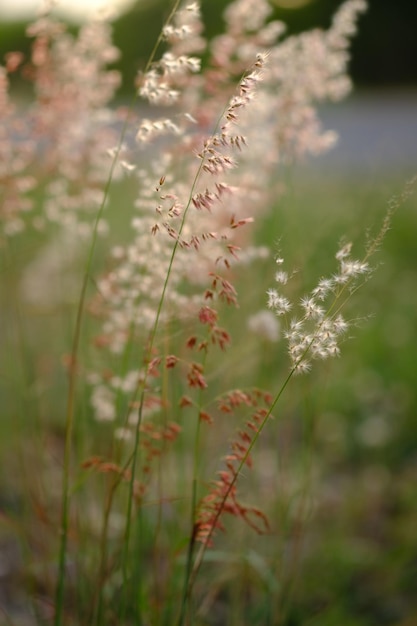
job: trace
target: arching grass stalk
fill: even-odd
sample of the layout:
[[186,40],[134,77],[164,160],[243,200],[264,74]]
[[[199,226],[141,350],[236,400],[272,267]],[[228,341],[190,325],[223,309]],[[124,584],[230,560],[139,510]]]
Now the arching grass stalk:
[[[139,457],[140,429],[142,422],[144,403],[149,371],[145,368],[145,374],[138,382],[132,397],[133,404],[139,396],[138,417],[135,427],[134,445],[132,454],[127,465],[131,465],[131,473],[129,489],[122,561],[122,568],[125,592],[122,616],[125,614],[128,589],[128,580],[127,568],[132,528],[132,518],[134,489],[137,465]],[[174,262],[188,214],[197,185],[207,160],[209,151],[206,143],[200,156],[200,162],[192,183],[186,204],[183,212],[170,257],[153,325],[150,334],[144,360],[147,365],[151,359],[167,290],[171,275]],[[230,100],[219,116],[212,133],[211,137],[215,136],[230,106]],[[239,82],[240,89],[245,76],[243,73],[243,77]],[[254,66],[259,67],[260,62],[259,58]],[[138,596],[141,590],[137,589]],[[190,557],[192,559],[192,547]]]
[[[188,594],[187,590],[192,569],[193,558],[196,536],[195,532],[196,524],[197,502],[197,491],[199,480],[199,461],[200,443],[201,421],[200,413],[202,405],[202,389],[200,389],[199,394],[197,407],[198,409],[196,430],[194,440],[193,463],[192,486],[190,516],[191,530],[188,545],[186,559],[184,581],[180,613],[179,623],[182,624],[187,611]],[[207,353],[206,351],[203,361],[203,365],[205,364]]]
[[106,204],[119,154],[122,147],[127,130],[130,117],[137,95],[135,94],[128,109],[115,153],[113,158],[103,194],[103,198],[95,219],[90,246],[85,266],[83,280],[78,305],[69,366],[67,403],[65,427],[65,441],[62,480],[62,496],[60,530],[60,539],[58,569],[58,579],[55,600],[55,609],[54,626],[59,626],[62,622],[65,572],[69,519],[69,489],[72,446],[72,436],[74,424],[74,415],[77,373],[77,364],[87,289],[90,277],[98,236],[98,228]]
[[[126,599],[128,587],[127,582],[127,565],[129,554],[131,536],[133,501],[136,472],[136,468],[139,457],[140,429],[142,422],[144,402],[148,377],[148,370],[146,369],[143,378],[139,380],[132,398],[132,404],[139,395],[138,419],[135,428],[135,433],[133,451],[126,465],[131,465],[131,473],[128,498],[122,562],[122,566],[124,585],[126,591],[124,600],[123,613],[126,609]],[[204,158],[200,163],[192,184],[188,200],[183,213],[181,221],[171,254],[161,294],[158,305],[154,323],[152,327],[144,360],[145,364],[149,362],[152,354],[166,293],[181,235],[184,228],[188,211],[192,201],[193,194],[202,171],[204,163]]]
[[[110,516],[113,504],[113,499],[118,487],[122,480],[123,472],[117,476],[111,475],[108,477],[103,516],[103,520],[100,539],[100,561],[98,569],[98,583],[96,596],[93,603],[93,622],[94,626],[98,626],[101,622],[103,603],[103,590],[107,574],[108,542],[108,535]],[[120,464],[121,446],[116,444],[113,438],[110,449],[109,457],[115,460],[116,464]],[[123,357],[122,372],[126,372],[129,359],[131,356],[133,342],[127,342]],[[120,388],[117,393],[116,402],[116,414],[120,413],[122,394]],[[129,334],[133,335],[135,325],[132,320]],[[126,425],[128,418],[128,410],[126,413],[123,424]]]
[[[128,109],[115,153],[111,165],[108,178],[104,189],[102,202],[97,213],[93,229],[91,242],[85,267],[83,280],[79,298],[71,354],[71,360],[69,368],[69,374],[65,430],[65,442],[62,481],[62,498],[60,522],[60,539],[58,563],[58,578],[55,599],[55,609],[54,626],[60,626],[62,622],[64,591],[65,569],[67,549],[69,518],[69,482],[72,446],[72,435],[74,424],[74,414],[78,356],[86,295],[97,242],[99,224],[102,217],[113,179],[114,172],[121,149],[126,135],[131,114],[138,95],[135,91]],[[154,60],[155,55],[163,37],[163,29],[160,34],[155,44],[145,68],[146,73]],[[177,10],[181,0],[176,0],[172,10],[166,22],[168,24]]]
[[[182,610],[177,626],[184,626],[187,612],[186,609],[191,596],[196,577],[203,561],[206,550],[209,544],[219,519],[222,513],[227,500],[236,482],[239,475],[259,437],[271,415],[275,407],[297,368],[293,367],[270,406],[265,416],[253,438],[246,452],[242,458],[235,473],[221,502],[207,537],[199,550],[193,565],[188,580],[188,585],[184,595],[183,602],[184,611]],[[195,543],[197,529],[194,527],[193,538]]]
[[[209,531],[205,536],[194,562],[183,602],[185,608],[181,613],[177,626],[184,626],[186,618],[186,607],[190,599],[196,578],[203,562],[206,550],[210,543],[220,517],[224,510],[227,500],[231,493],[243,468],[275,408],[294,374],[298,372],[298,367],[310,352],[326,321],[335,317],[351,297],[364,283],[355,284],[356,275],[343,284],[335,296],[325,315],[303,351],[293,363],[291,370],[284,381],[253,436],[250,443],[241,458],[230,480],[214,515]],[[399,199],[393,198],[378,233],[368,245],[365,254],[361,263],[365,266],[368,260],[378,249],[390,227],[391,218],[396,209],[409,196],[414,179],[407,186]],[[193,542],[195,542],[198,528],[194,528]]]
[[[77,313],[76,324],[71,355],[71,366],[69,372],[69,385],[66,420],[63,480],[63,496],[61,518],[61,536],[59,558],[59,573],[56,597],[56,609],[54,626],[59,626],[61,622],[63,600],[68,527],[69,499],[69,479],[70,459],[71,455],[75,389],[76,383],[76,363],[80,341],[82,320],[87,289],[98,236],[98,228],[108,196],[113,178],[114,170],[127,132],[130,116],[138,96],[138,91],[135,91],[128,109],[112,162],[108,179],[104,190],[103,199],[96,217],[91,244],[86,264]],[[101,541],[100,586],[98,599],[94,609],[94,623],[99,624],[101,620],[102,596],[107,558],[107,537],[109,520],[113,502],[113,497],[121,481],[121,475],[112,480],[107,493]],[[158,49],[163,39],[163,28],[162,28],[145,66],[144,73],[148,72],[153,62]],[[173,7],[163,27],[170,23],[178,8],[181,0],[175,0]],[[134,452],[124,465],[126,470],[135,457]]]

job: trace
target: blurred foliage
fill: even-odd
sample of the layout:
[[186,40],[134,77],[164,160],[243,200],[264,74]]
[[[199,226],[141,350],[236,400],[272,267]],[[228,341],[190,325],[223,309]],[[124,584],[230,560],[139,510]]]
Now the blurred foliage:
[[[356,83],[368,86],[383,86],[412,84],[417,82],[417,67],[414,61],[417,57],[417,39],[415,35],[415,24],[417,24],[417,3],[406,0],[368,0],[369,10],[360,20],[359,33],[353,40],[352,49],[351,75]],[[114,22],[114,36],[116,45],[123,51],[123,58],[119,66],[123,73],[125,90],[130,89],[137,71],[143,68],[162,25],[169,12],[171,4],[168,0],[141,0],[127,13]],[[288,33],[294,33],[317,27],[327,27],[341,0],[313,0],[305,6],[295,10],[279,8],[279,0],[271,0],[271,4],[275,5],[273,18],[282,20],[288,25]],[[0,26],[0,60],[9,50],[20,50],[28,54],[30,44],[25,37],[25,24],[2,22]],[[230,0],[203,0],[202,4],[207,36],[211,38],[222,30],[222,11]]]
[[[270,617],[283,606],[280,623],[286,626],[375,626],[410,626],[417,623],[416,581],[417,577],[417,506],[416,502],[417,455],[415,347],[417,343],[415,238],[417,218],[415,199],[411,197],[396,215],[376,263],[381,264],[371,282],[354,297],[362,316],[373,315],[372,320],[359,320],[354,340],[343,346],[343,357],[329,367],[314,369],[310,378],[298,379],[285,399],[285,409],[268,431],[268,438],[259,451],[262,471],[257,490],[277,519],[274,538],[243,535],[241,530],[224,536],[224,544],[235,538],[234,550],[242,549],[241,563],[227,563],[225,553],[222,578],[210,580],[206,568],[203,593],[210,598],[211,619],[198,624],[220,624],[225,604],[236,602],[236,624],[279,623]],[[62,454],[62,400],[67,384],[60,358],[71,338],[68,306],[51,311],[20,310],[20,325],[26,342],[18,341],[13,331],[14,309],[19,298],[20,273],[43,243],[30,235],[12,242],[13,262],[2,273],[1,303],[5,337],[1,360],[0,402],[10,419],[4,419],[0,439],[0,505],[4,512],[0,535],[6,564],[13,563],[3,588],[26,586],[46,594],[50,546],[55,537],[45,519],[33,515],[38,490],[51,494]],[[320,274],[328,273],[330,260],[343,233],[355,236],[370,224],[376,232],[387,200],[401,185],[387,173],[384,180],[372,182],[367,174],[360,180],[339,180],[331,173],[324,179],[298,175],[260,228],[259,238],[274,246],[278,235],[289,266],[310,268],[310,274],[296,274],[300,287],[311,286]],[[359,37],[354,42],[353,71],[356,80],[366,84],[409,83],[416,79],[414,25],[417,21],[417,2],[370,0],[371,9],[361,20]],[[124,50],[123,69],[127,85],[145,62],[167,12],[167,0],[149,0],[115,22],[115,43]],[[278,374],[286,367],[284,349],[261,345],[243,326],[234,328],[234,346],[224,377],[237,374],[267,388],[276,388]],[[290,33],[328,23],[337,3],[329,0],[317,0],[302,11],[277,11],[275,16],[288,22]],[[272,274],[268,268],[257,268],[241,277],[242,304],[262,308]],[[29,51],[22,24],[0,24],[0,56],[10,49]],[[208,36],[218,33],[225,0],[204,0]],[[32,568],[25,571],[28,548],[23,538],[13,543],[23,528],[30,528],[29,539],[37,549]],[[303,465],[313,467],[315,479],[299,487],[296,478]],[[118,241],[127,225],[119,224],[121,212],[117,209],[110,233]],[[120,185],[111,202],[119,209],[130,192]],[[86,420],[79,420],[80,459],[84,453],[83,432],[93,426]],[[280,455],[280,474],[268,469],[268,460]],[[302,489],[309,492],[313,503],[300,507]],[[89,578],[79,591],[87,597],[95,578]],[[28,484],[20,485],[21,466],[26,470]],[[98,262],[101,266],[108,244],[102,243]],[[225,443],[219,435],[212,448],[220,449]],[[57,503],[48,501],[52,515]],[[246,603],[237,606],[240,592]],[[96,428],[97,438],[103,437],[101,428]],[[256,564],[264,577],[256,577]],[[23,442],[16,453],[15,440]],[[14,522],[19,531],[9,530]]]
[[[392,226],[375,260],[376,274],[353,298],[353,315],[361,315],[352,337],[342,348],[342,358],[313,368],[310,376],[294,379],[254,454],[255,472],[246,474],[241,488],[266,507],[273,525],[273,535],[259,536],[228,519],[228,532],[220,535],[203,571],[200,591],[207,611],[193,623],[197,626],[277,624],[284,626],[410,626],[417,623],[416,577],[417,573],[417,501],[414,494],[417,475],[417,392],[415,384],[415,348],[417,340],[417,267],[414,263],[417,220],[415,197],[411,196],[395,215]],[[14,563],[3,582],[16,592],[23,584],[46,595],[52,576],[41,576],[53,557],[54,529],[32,508],[45,501],[54,520],[56,506],[56,479],[62,456],[62,398],[67,384],[61,358],[70,342],[70,303],[50,310],[21,307],[18,323],[14,314],[22,271],[44,243],[34,232],[12,241],[12,262],[2,271],[0,292],[5,340],[0,360],[0,402],[10,419],[4,419],[0,433],[0,505],[9,524],[0,525],[6,564]],[[362,253],[367,225],[376,234],[388,199],[402,189],[404,183],[388,173],[378,184],[369,177],[312,176],[302,169],[293,173],[287,189],[259,227],[258,240],[275,248],[277,235],[287,268],[302,268],[293,277],[296,291],[308,289],[333,269],[333,256],[344,233],[352,237],[358,258]],[[236,320],[234,309],[223,313],[233,319],[233,347],[225,354],[220,373],[222,387],[253,384],[275,390],[288,368],[284,345],[263,344],[246,330],[245,318]],[[265,293],[274,275],[268,259],[236,276],[243,311],[254,311],[265,305]],[[90,454],[89,441],[96,451],[103,449],[110,434],[105,425],[92,422],[85,404],[76,427],[76,453],[80,462]],[[119,211],[133,191],[121,182],[111,199],[111,241],[101,242],[97,271],[104,265],[107,249],[125,237],[125,212]],[[90,606],[96,576],[87,569],[79,572],[77,606]],[[209,453],[214,460],[224,448],[230,424],[217,424],[215,431],[206,432]],[[85,549],[90,558],[98,542],[95,534],[80,536],[79,554]],[[88,481],[80,496],[91,504],[101,489]],[[91,320],[86,324],[83,363],[91,349]],[[11,530],[13,523],[30,537],[18,545]],[[20,326],[25,340],[17,352],[13,326]],[[167,536],[175,547],[182,539],[176,529]],[[37,545],[32,567],[27,566],[30,545]],[[225,621],[230,606],[235,620]]]

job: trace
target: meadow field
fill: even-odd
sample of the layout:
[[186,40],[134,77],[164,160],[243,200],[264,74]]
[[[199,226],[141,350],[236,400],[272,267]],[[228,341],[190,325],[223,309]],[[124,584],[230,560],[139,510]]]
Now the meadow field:
[[[411,626],[417,622],[417,425],[416,347],[417,343],[417,220],[413,160],[383,159],[380,153],[354,167],[340,160],[329,129],[319,127],[317,108],[322,101],[342,99],[347,93],[347,43],[364,3],[349,0],[329,31],[274,44],[281,26],[265,25],[268,3],[241,1],[230,4],[227,36],[214,44],[202,70],[196,57],[203,46],[198,3],[189,3],[170,17],[163,31],[171,57],[158,52],[138,80],[137,90],[157,108],[111,104],[118,78],[106,65],[116,58],[107,23],[85,27],[77,41],[47,15],[31,28],[34,46],[26,71],[34,86],[34,104],[14,105],[8,81],[24,61],[10,56],[0,76],[5,126],[0,132],[1,277],[0,430],[0,624],[19,626],[224,626]],[[244,20],[257,3],[257,28]],[[301,80],[299,66],[310,62]]]

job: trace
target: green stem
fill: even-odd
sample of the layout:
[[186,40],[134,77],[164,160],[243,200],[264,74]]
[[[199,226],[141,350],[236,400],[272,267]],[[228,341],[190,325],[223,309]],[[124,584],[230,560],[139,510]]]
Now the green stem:
[[[209,533],[205,541],[201,546],[196,558],[190,580],[187,595],[190,596],[196,577],[203,561],[206,550],[217,524],[219,518],[223,511],[226,502],[241,472],[259,437],[284,391],[295,372],[299,363],[302,362],[306,355],[309,351],[321,326],[317,331],[303,353],[293,367],[284,382],[269,408],[267,413],[251,441],[246,452],[240,461],[236,471],[221,501],[215,516]],[[333,317],[341,310],[351,295],[350,291],[341,303],[342,297],[348,289],[354,280],[352,279],[344,285],[336,296],[326,315],[326,319]],[[367,261],[371,255],[375,252],[386,233],[389,227],[390,219],[393,210],[387,212],[388,213],[377,235],[369,247],[364,257],[363,262]]]
[[[198,404],[197,424],[194,442],[193,467],[192,492],[191,497],[191,510],[190,521],[191,531],[187,552],[185,574],[180,613],[178,622],[178,626],[184,626],[187,613],[187,608],[190,595],[189,590],[189,582],[192,570],[193,558],[196,536],[195,531],[196,525],[197,503],[197,491],[199,480],[199,474],[200,440],[201,422],[200,413],[202,406],[202,391],[200,388]],[[204,366],[206,359],[206,354],[203,363]]]
[[[139,455],[140,430],[142,422],[144,400],[145,396],[148,377],[148,371],[146,370],[142,381],[139,381],[137,386],[133,395],[133,401],[140,395],[138,414],[138,418],[135,431],[134,449],[131,457],[132,467],[129,489],[126,524],[124,540],[124,553],[122,567],[124,585],[126,592],[124,598],[124,603],[122,617],[124,617],[126,608],[126,599],[128,591],[127,568],[127,562],[130,549],[130,544],[133,504],[133,497],[136,471]],[[196,186],[200,177],[205,161],[205,152],[202,157],[191,187],[187,203],[184,209],[179,229],[174,243],[157,309],[155,320],[151,330],[148,346],[145,358],[145,365],[149,362],[151,358],[167,289],[176,255]],[[217,132],[218,128],[227,108],[227,104],[218,119],[214,129],[213,134]],[[171,20],[179,4],[179,0],[175,4],[166,23]],[[162,33],[158,41],[158,45],[162,38]],[[156,44],[154,51],[158,48]]]
[[221,502],[208,535],[205,541],[201,546],[196,558],[190,578],[188,592],[188,596],[191,594],[194,583],[199,570],[202,564],[206,550],[216,527],[218,519],[222,513],[226,502],[234,486],[241,471],[252,451],[255,445],[274,409],[295,372],[297,364],[291,370],[271,404],[262,422],[256,432],[247,450],[241,460],[235,473]]
[[98,229],[109,193],[117,161],[127,130],[131,112],[137,96],[135,94],[129,107],[124,123],[105,187],[102,202],[96,216],[93,230],[91,243],[85,267],[84,276],[78,304],[71,354],[71,361],[69,369],[69,375],[65,430],[65,442],[62,481],[62,494],[58,567],[58,580],[55,599],[55,609],[54,626],[61,626],[62,622],[64,595],[65,569],[66,565],[69,523],[70,497],[69,492],[72,445],[72,436],[74,425],[74,415],[77,374],[77,364],[86,296],[98,237]]
[[[126,591],[127,589],[127,561],[130,547],[131,527],[131,522],[133,506],[133,498],[136,470],[139,454],[140,430],[142,422],[143,408],[148,377],[148,371],[146,371],[144,378],[139,383],[134,395],[134,400],[140,392],[138,418],[135,430],[135,438],[133,451],[131,461],[132,465],[127,512],[127,517],[124,542],[123,577]],[[203,160],[200,165],[192,186],[187,204],[184,211],[177,237],[174,244],[167,270],[161,295],[158,306],[154,324],[152,328],[145,359],[145,365],[149,362],[152,354],[166,293],[181,235],[185,225],[185,221],[194,191],[196,185],[203,165]]]

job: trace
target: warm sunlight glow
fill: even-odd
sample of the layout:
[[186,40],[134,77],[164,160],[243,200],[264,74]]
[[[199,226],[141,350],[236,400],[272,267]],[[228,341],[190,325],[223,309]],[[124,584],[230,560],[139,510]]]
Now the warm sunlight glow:
[[65,18],[75,22],[81,22],[92,18],[96,16],[104,15],[117,16],[133,4],[134,0],[57,0],[53,1],[43,0],[0,0],[0,20],[24,20],[33,18],[39,11],[43,11],[47,7],[54,6],[54,11]]

